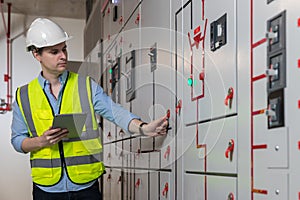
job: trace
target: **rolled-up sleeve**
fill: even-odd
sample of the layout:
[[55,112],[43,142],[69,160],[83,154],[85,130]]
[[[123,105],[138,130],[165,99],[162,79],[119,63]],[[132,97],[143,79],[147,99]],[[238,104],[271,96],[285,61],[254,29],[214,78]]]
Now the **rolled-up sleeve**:
[[92,89],[93,103],[95,112],[103,117],[108,120],[114,123],[120,127],[124,130],[129,133],[128,126],[129,128],[129,123],[134,119],[140,119],[140,117],[136,115],[135,115],[124,108],[119,104],[115,103],[103,90],[96,82],[92,81],[91,83]]
[[12,105],[13,115],[13,117],[11,127],[11,143],[14,148],[17,152],[24,153],[25,153],[22,149],[22,143],[24,139],[29,137],[29,135],[27,127],[18,105],[15,101]]

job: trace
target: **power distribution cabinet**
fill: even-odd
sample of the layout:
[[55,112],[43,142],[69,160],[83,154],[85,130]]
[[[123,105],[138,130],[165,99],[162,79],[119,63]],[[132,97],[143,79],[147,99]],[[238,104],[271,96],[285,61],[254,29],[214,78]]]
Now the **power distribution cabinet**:
[[[103,160],[108,172],[103,176],[103,199],[129,200],[138,199],[199,199],[203,200],[226,199],[299,199],[299,162],[297,158],[300,154],[299,124],[297,120],[300,116],[298,86],[300,71],[298,47],[300,43],[297,39],[300,32],[299,3],[292,0],[249,0],[241,2],[234,0],[223,2],[217,0],[149,1],[143,0],[129,1],[121,0],[116,4],[109,2],[102,12],[103,31],[101,36],[102,40],[89,55],[86,65],[93,66],[101,59],[100,72],[104,91],[125,108],[140,116],[142,120],[149,122],[169,113],[169,129],[167,135],[153,138],[130,134],[105,119],[102,120]],[[96,75],[98,71],[85,69],[84,73]]]

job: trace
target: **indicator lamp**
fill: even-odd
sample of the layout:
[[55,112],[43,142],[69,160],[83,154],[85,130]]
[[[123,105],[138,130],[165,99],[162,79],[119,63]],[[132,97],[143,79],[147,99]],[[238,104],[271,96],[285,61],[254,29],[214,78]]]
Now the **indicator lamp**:
[[187,82],[188,80],[188,85],[191,86],[193,85],[193,79],[191,78],[192,77],[188,78]]

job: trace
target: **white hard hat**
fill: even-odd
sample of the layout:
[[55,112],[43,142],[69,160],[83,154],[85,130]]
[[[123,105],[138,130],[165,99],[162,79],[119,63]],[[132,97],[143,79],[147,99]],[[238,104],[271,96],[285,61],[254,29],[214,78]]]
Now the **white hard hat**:
[[30,26],[30,27],[27,32],[26,43],[27,51],[30,51],[32,47],[33,46],[37,48],[47,47],[48,46],[52,46],[68,40],[71,38],[59,25],[52,21],[48,19],[44,18],[38,18],[34,20]]

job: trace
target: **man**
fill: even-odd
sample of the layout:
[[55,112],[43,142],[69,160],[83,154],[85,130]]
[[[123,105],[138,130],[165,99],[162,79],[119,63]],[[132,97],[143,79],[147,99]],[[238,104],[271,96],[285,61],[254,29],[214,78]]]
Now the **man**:
[[[66,199],[95,200],[101,199],[99,188],[98,178],[104,173],[105,169],[100,159],[102,147],[99,137],[98,125],[95,117],[96,113],[116,124],[128,132],[136,134],[143,134],[149,136],[155,136],[167,133],[168,122],[167,115],[148,124],[140,121],[139,117],[129,112],[111,100],[99,85],[88,77],[83,77],[67,70],[67,48],[66,41],[70,39],[68,35],[59,25],[48,19],[38,17],[31,25],[27,33],[26,43],[28,51],[32,51],[34,58],[40,62],[42,70],[38,77],[29,83],[17,89],[16,100],[13,105],[12,135],[11,141],[16,151],[23,153],[30,153],[33,184],[33,200],[51,200]],[[80,113],[87,113],[86,123],[80,138],[68,138],[68,130],[59,128],[52,128],[53,117],[57,114],[72,113]]]

